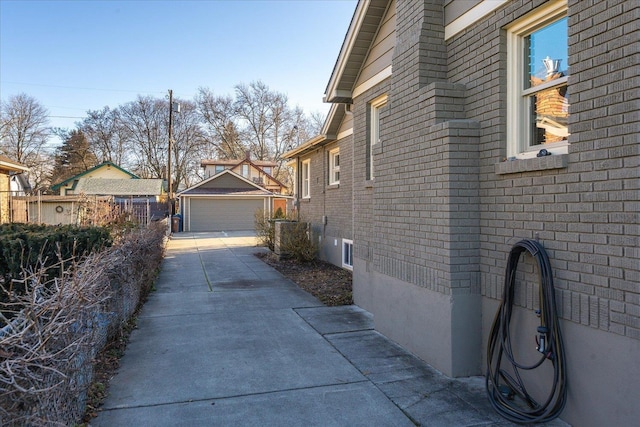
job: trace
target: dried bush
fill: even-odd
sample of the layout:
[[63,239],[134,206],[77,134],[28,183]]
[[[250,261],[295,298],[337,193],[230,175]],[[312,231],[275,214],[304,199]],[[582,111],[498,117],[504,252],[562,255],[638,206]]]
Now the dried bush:
[[65,269],[59,277],[46,281],[46,271],[32,271],[24,275],[25,293],[4,304],[4,311],[13,311],[13,319],[2,318],[7,324],[0,332],[0,425],[15,426],[73,425],[81,420],[86,404],[87,390],[91,382],[93,358],[109,339],[117,334],[151,287],[163,255],[165,227],[159,226],[152,229],[134,231],[124,236],[111,248],[90,255],[82,262],[64,261]]
[[308,222],[294,222],[282,233],[281,240],[281,251],[298,262],[307,262],[312,261],[316,258],[319,248],[313,236],[313,232]]
[[258,244],[262,246],[266,246],[269,250],[273,251],[275,246],[275,221],[280,220],[293,219],[292,215],[285,215],[280,207],[278,208],[275,213],[269,215],[262,209],[257,210],[254,215],[254,221],[256,236],[258,240]]

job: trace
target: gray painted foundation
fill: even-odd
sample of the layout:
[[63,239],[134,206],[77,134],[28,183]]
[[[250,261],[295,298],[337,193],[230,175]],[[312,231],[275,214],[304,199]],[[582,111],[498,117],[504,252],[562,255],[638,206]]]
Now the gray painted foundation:
[[477,375],[481,373],[480,296],[465,294],[457,295],[446,295],[413,285],[376,272],[369,272],[365,261],[355,259],[354,264],[354,302],[374,315],[375,329],[449,376],[454,377]]
[[[638,425],[637,412],[638,398],[637,391],[640,378],[640,364],[636,356],[640,353],[640,342],[571,322],[561,320],[561,326],[567,362],[567,373],[568,395],[567,405],[560,418],[574,426],[631,426]],[[516,308],[513,315],[516,321],[513,325],[515,331],[522,331],[522,335],[518,341],[520,354],[524,354],[525,350],[535,351],[534,335],[538,324],[537,319],[527,310]],[[482,302],[483,320],[483,360],[486,353],[487,338],[499,301],[483,298]],[[580,410],[586,406],[595,406],[601,409],[588,411]]]

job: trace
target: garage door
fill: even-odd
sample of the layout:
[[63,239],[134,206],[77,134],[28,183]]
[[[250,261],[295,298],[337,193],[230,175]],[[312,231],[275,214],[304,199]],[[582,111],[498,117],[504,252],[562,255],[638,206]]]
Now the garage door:
[[223,231],[254,230],[254,215],[257,209],[263,209],[263,199],[200,199],[192,198],[190,201],[190,231]]

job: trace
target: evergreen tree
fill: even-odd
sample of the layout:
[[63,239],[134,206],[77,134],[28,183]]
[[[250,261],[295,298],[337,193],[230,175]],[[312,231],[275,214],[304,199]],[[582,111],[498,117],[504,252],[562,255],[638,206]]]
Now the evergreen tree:
[[64,132],[65,135],[63,144],[55,150],[54,165],[51,177],[51,183],[56,184],[85,171],[96,165],[98,160],[83,132],[79,130],[73,130],[69,132]]

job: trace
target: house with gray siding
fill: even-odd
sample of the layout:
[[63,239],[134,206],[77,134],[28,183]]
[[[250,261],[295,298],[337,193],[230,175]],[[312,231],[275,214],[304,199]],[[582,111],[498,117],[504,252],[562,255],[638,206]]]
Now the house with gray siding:
[[[507,260],[514,245],[524,238],[539,242],[549,256],[566,357],[567,397],[561,419],[578,426],[635,425],[640,417],[640,279],[640,3],[628,0],[476,0],[363,0],[358,3],[325,92],[325,101],[333,105],[321,134],[286,154],[297,171],[295,197],[301,217],[311,222],[325,258],[342,266],[344,241],[351,243],[355,303],[373,314],[376,329],[451,377],[485,375],[490,328],[502,297]],[[513,330],[516,352],[523,354],[536,348],[539,273],[533,257],[523,255],[517,270]],[[339,185],[332,184],[331,150],[339,150]],[[534,388],[545,389],[547,379],[533,374]]]

